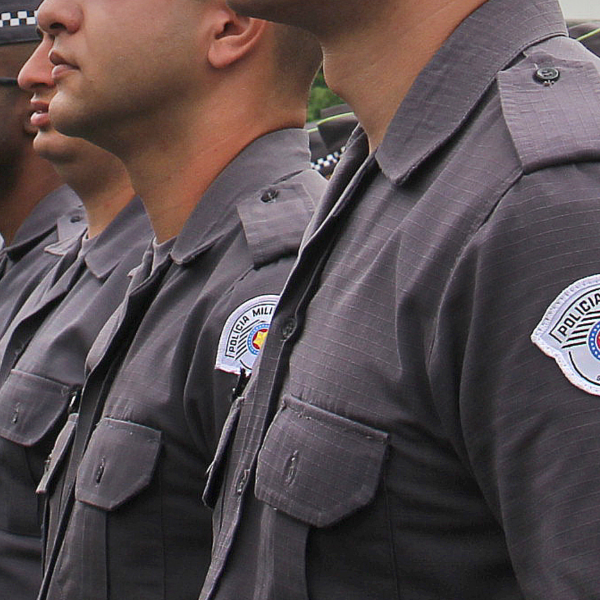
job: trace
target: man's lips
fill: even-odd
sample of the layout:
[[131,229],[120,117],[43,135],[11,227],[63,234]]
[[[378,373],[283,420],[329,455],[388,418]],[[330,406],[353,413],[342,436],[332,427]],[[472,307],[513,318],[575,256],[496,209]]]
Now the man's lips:
[[55,65],[52,71],[52,76],[55,82],[56,81],[66,74],[73,71],[77,69],[75,65],[69,62],[57,51],[53,49],[50,51],[49,56],[50,61]]
[[48,109],[48,102],[32,100],[30,104],[34,112],[31,114],[30,121],[33,126],[39,129],[49,128],[51,124]]

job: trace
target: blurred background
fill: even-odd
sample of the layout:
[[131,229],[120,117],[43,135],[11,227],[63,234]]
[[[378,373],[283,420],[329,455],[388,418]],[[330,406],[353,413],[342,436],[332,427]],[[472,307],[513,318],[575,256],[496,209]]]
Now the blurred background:
[[559,0],[564,14],[567,21],[574,20],[579,21],[600,20],[600,0]]
[[[324,176],[329,177],[340,158],[348,137],[356,124],[356,120],[350,110],[326,85],[321,71],[314,82],[310,96],[307,128],[310,133],[311,157],[314,168],[321,172]],[[593,52],[600,55],[600,0],[559,0],[572,37],[580,40]]]
[[[600,0],[559,0],[566,20],[571,24],[579,22],[600,21]],[[326,108],[340,104],[342,101],[327,88],[322,73],[319,73],[313,87],[309,104],[308,122],[313,122],[322,118],[321,111]]]

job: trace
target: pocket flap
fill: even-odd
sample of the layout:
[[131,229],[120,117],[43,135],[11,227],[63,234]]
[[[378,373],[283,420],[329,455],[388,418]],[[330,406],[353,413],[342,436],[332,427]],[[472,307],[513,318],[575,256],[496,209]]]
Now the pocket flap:
[[289,397],[287,396],[269,429],[258,457],[255,492],[257,498],[297,519],[316,527],[329,526],[343,519],[366,505],[374,498],[380,479],[388,444],[389,434]]
[[70,447],[77,424],[78,414],[75,413],[70,415],[65,425],[59,434],[57,438],[52,451],[47,461],[44,474],[36,490],[37,494],[47,494],[50,484],[54,480],[54,476],[62,462]]
[[78,500],[105,510],[113,510],[145,489],[151,483],[161,446],[161,432],[157,430],[132,422],[103,418],[98,424],[92,435],[90,442],[78,470],[74,497]]
[[50,379],[13,369],[0,390],[0,436],[8,440],[23,446],[29,447],[38,443],[54,426],[67,409],[73,387]]

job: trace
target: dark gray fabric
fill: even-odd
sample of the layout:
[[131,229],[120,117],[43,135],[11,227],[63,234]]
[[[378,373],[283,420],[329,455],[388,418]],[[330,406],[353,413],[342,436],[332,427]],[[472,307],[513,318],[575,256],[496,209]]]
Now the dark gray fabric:
[[18,230],[12,243],[0,249],[0,335],[2,335],[18,311],[44,276],[58,260],[57,254],[45,251],[46,246],[66,241],[80,234],[85,228],[85,215],[81,201],[75,193],[67,186],[62,186],[45,197],[34,209]]
[[[68,459],[52,464],[42,487],[49,492],[49,521],[45,583],[40,598],[113,599],[131,598],[196,600],[208,565],[211,543],[210,514],[200,501],[206,475],[238,376],[215,368],[219,338],[229,315],[248,300],[259,296],[278,294],[292,265],[302,233],[326,182],[310,168],[307,135],[299,129],[275,132],[255,141],[227,166],[200,200],[167,256],[158,259],[154,269],[152,248],[134,275],[126,300],[99,336],[88,357],[90,371],[84,391],[78,425]],[[79,463],[78,451],[85,426],[97,403],[101,408],[100,420]],[[73,498],[69,494],[69,481],[77,473]]]
[[[370,157],[365,133],[356,132],[305,237],[302,251],[283,292],[258,367],[239,406],[239,413],[220,441],[205,498],[214,509],[214,549],[201,600],[391,600],[600,599],[600,476],[600,398],[574,386],[529,338],[555,298],[572,283],[600,271],[600,62],[567,37],[555,0],[488,0],[455,31],[419,77],[400,107],[380,148]],[[541,67],[558,68],[561,77],[546,85],[536,74]]]
[[87,243],[85,253],[81,252],[82,234],[49,247],[58,261],[31,294],[0,340],[0,591],[12,600],[31,600],[37,596],[41,573],[41,526],[36,488],[44,472],[44,464],[58,434],[66,420],[69,409],[75,407],[84,379],[86,355],[98,332],[122,300],[129,283],[128,273],[138,265],[151,238],[151,227],[140,200],[131,201],[104,231]]

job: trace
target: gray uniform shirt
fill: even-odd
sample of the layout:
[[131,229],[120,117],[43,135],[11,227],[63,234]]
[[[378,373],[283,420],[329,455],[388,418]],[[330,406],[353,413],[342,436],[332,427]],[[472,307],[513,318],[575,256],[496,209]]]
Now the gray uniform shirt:
[[43,474],[45,461],[69,412],[76,410],[84,378],[84,363],[89,349],[101,328],[123,299],[129,282],[129,272],[141,262],[143,253],[151,238],[152,230],[140,199],[136,198],[127,205],[104,231],[91,240],[82,240],[82,235],[55,244],[49,248],[60,259],[31,294],[0,340],[0,596],[13,600],[31,600],[37,596],[41,574],[41,525],[36,488]]
[[81,201],[74,191],[65,185],[52,192],[39,202],[17,232],[11,244],[0,249],[0,335],[3,333],[20,308],[43,277],[58,260],[58,255],[45,251],[46,247],[59,241],[64,241],[81,233],[85,227],[85,215]]
[[[399,109],[380,148],[369,158],[366,137],[359,132],[336,171],[281,298],[258,370],[226,423],[205,496],[214,511],[214,555],[201,598],[221,600],[375,600],[600,599],[600,416],[598,343],[600,248],[600,69],[597,59],[565,36],[561,13],[554,0],[489,0],[461,24],[424,70]],[[551,356],[549,331],[569,341]],[[579,334],[569,334],[579,320]]]
[[[267,331],[274,305],[291,267],[306,224],[325,183],[322,177],[310,169],[307,134],[298,128],[271,133],[253,142],[225,168],[201,199],[171,248],[161,245],[156,260],[152,248],[134,276],[125,303],[100,335],[88,358],[90,369],[78,418],[73,414],[58,440],[40,490],[49,494],[49,521],[45,580],[40,598],[120,600],[126,598],[197,600],[209,560],[211,543],[210,516],[201,499],[206,470],[212,458],[222,424],[229,409],[231,392],[241,368],[250,369]],[[86,436],[93,430],[88,446]]]

